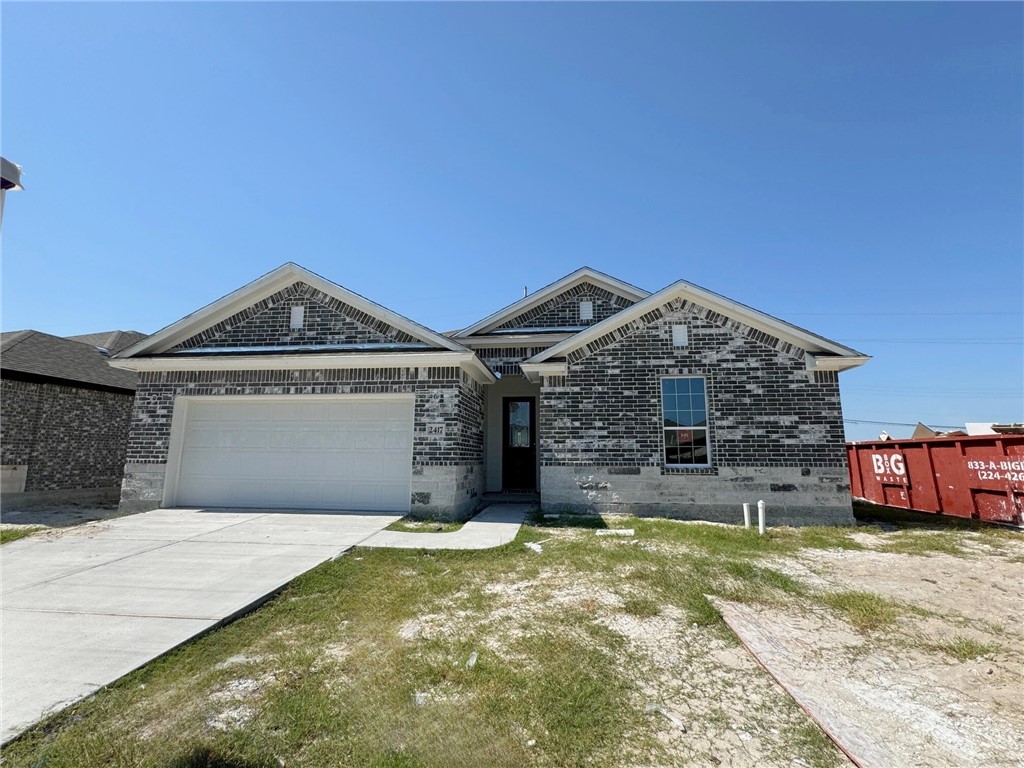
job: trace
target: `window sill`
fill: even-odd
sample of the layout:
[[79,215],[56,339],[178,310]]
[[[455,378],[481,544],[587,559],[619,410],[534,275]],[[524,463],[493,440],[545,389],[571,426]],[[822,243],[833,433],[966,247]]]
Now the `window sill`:
[[681,465],[661,465],[661,475],[707,475],[712,476],[718,474],[718,467],[707,465],[703,466]]

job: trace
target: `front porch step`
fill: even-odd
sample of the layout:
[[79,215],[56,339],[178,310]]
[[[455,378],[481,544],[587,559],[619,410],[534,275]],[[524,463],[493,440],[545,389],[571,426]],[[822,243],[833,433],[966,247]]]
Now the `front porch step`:
[[533,492],[485,492],[482,497],[483,503],[540,503],[540,493]]

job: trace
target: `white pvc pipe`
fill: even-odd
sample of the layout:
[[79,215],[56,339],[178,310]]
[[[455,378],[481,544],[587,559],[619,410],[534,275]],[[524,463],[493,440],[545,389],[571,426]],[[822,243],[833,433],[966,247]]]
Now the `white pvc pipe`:
[[764,535],[766,528],[766,505],[764,500],[759,500],[757,504],[758,510],[758,526],[760,535]]
[[749,529],[751,525],[750,511],[750,507],[749,503],[743,503],[742,507],[743,509],[744,527]]

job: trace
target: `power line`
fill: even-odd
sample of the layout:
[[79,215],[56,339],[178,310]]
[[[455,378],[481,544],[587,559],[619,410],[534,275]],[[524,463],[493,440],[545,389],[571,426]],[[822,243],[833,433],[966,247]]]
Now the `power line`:
[[[916,427],[919,423],[909,423],[882,421],[878,421],[854,419],[844,419],[844,423],[862,424],[886,426],[899,426]],[[930,424],[931,427],[935,427],[941,429],[962,429],[964,425],[946,425]]]
[[838,340],[844,343],[896,343],[919,344],[958,344],[981,345],[1010,345],[1017,346],[1024,343],[1024,338],[950,339],[902,339],[880,338],[865,338],[853,339],[847,338]]
[[1024,312],[1014,311],[994,312],[881,312],[870,310],[856,312],[816,312],[786,313],[787,316],[856,316],[864,317],[883,316],[1022,316]]

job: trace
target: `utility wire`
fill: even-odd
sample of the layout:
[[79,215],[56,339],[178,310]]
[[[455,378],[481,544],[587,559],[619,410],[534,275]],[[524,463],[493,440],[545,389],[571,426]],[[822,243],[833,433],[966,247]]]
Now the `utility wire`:
[[[844,419],[844,423],[863,424],[886,426],[901,426],[916,427],[918,423],[907,423],[883,421],[878,421],[854,419]],[[945,425],[931,424],[928,426],[944,429],[962,429],[964,425]]]

